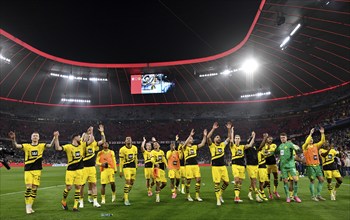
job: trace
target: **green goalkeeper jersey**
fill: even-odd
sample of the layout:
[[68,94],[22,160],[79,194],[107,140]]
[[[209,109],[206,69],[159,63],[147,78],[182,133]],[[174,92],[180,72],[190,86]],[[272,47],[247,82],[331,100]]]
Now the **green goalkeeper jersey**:
[[295,162],[293,153],[294,149],[294,147],[293,143],[289,142],[287,142],[279,145],[279,146],[276,150],[275,154],[278,154],[280,159],[280,168],[283,169],[291,168],[295,168]]

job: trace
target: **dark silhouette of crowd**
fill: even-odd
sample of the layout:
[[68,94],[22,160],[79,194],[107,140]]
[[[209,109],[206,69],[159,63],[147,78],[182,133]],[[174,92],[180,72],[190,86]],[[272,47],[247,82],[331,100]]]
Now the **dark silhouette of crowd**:
[[[227,136],[224,124],[228,121],[232,121],[234,125],[236,134],[240,134],[243,140],[247,140],[253,129],[257,135],[256,145],[260,144],[263,133],[268,133],[275,138],[275,143],[279,143],[279,133],[286,132],[296,144],[301,145],[312,127],[325,127],[328,140],[347,155],[350,150],[350,131],[349,127],[350,121],[350,99],[348,95],[330,93],[326,96],[311,96],[276,102],[227,105],[185,105],[111,108],[105,109],[67,108],[48,107],[1,101],[0,118],[1,116],[0,137],[1,143],[10,147],[7,137],[8,131],[15,131],[18,143],[30,142],[30,136],[33,131],[39,132],[41,141],[50,142],[54,131],[59,130],[62,143],[68,143],[72,134],[77,132],[84,133],[89,126],[97,127],[99,123],[104,124],[106,136],[111,148],[117,152],[122,145],[126,136],[131,136],[135,145],[139,147],[144,136],[150,141],[153,136],[158,139],[164,152],[168,150],[170,141],[175,140],[175,135],[179,134],[181,140],[185,140],[189,134],[191,129],[195,129],[195,141],[200,141],[203,129],[210,129],[215,120],[221,125],[216,132],[223,137]],[[64,155],[49,148],[44,155],[44,163],[65,163]],[[209,149],[205,147],[199,150],[199,159],[201,163],[210,163],[210,156]],[[23,152],[15,149],[15,155],[8,158],[14,162],[23,162]],[[346,168],[346,155],[339,162],[342,166]],[[96,139],[101,138],[96,131]],[[317,97],[322,97],[322,101],[317,100]],[[299,168],[302,174],[303,169]],[[143,158],[140,153],[139,158]]]

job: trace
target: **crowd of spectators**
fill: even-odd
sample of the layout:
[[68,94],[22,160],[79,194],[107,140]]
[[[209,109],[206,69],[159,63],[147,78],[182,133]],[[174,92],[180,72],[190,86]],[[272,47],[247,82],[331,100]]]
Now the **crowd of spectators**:
[[[167,151],[170,141],[175,139],[177,133],[182,140],[186,139],[191,129],[194,128],[196,132],[195,139],[198,143],[202,136],[203,129],[210,129],[214,121],[218,121],[221,126],[216,132],[223,137],[227,137],[224,124],[228,121],[232,121],[235,127],[235,132],[241,136],[245,141],[253,130],[258,134],[256,144],[260,143],[263,133],[267,132],[275,138],[278,144],[279,132],[286,132],[300,147],[311,128],[321,126],[326,127],[327,139],[339,149],[344,152],[343,157],[339,159],[340,166],[344,175],[346,169],[350,169],[350,131],[349,127],[350,121],[350,100],[349,96],[337,97],[336,101],[324,101],[324,105],[316,104],[315,97],[299,103],[295,100],[289,100],[278,102],[281,107],[277,107],[277,103],[254,103],[242,105],[207,105],[189,106],[185,105],[148,107],[127,107],[119,112],[114,109],[109,110],[64,108],[60,110],[52,107],[40,107],[16,103],[6,103],[6,107],[1,109],[0,144],[10,147],[7,137],[8,131],[15,131],[19,143],[30,142],[30,134],[34,131],[39,131],[42,142],[50,142],[55,130],[60,131],[60,139],[62,143],[68,143],[72,134],[78,132],[83,133],[90,126],[97,128],[99,123],[103,123],[105,127],[105,133],[111,148],[117,152],[122,145],[126,136],[132,136],[135,145],[139,147],[143,136],[149,140],[154,136],[160,141],[162,150]],[[57,152],[53,149],[45,150],[44,163],[66,163],[65,153]],[[210,163],[210,157],[209,148],[205,147],[199,150],[199,162],[204,163]],[[15,155],[7,157],[13,162],[23,162],[23,152],[15,149]],[[303,174],[302,164],[298,167]],[[230,162],[229,153],[226,160]],[[100,138],[96,131],[96,139]],[[244,110],[250,109],[249,114]],[[139,158],[143,158],[140,152]]]

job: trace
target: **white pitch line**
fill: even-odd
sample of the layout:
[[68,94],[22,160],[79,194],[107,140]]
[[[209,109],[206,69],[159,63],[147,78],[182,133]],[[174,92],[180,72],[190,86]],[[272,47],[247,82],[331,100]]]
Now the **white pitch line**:
[[[0,194],[0,196],[4,196],[17,194],[24,193],[24,189],[23,191],[14,192],[8,193]],[[53,186],[41,188],[39,186],[38,191],[39,191],[47,189],[49,189],[57,187],[66,186],[64,185],[55,185],[57,186]]]

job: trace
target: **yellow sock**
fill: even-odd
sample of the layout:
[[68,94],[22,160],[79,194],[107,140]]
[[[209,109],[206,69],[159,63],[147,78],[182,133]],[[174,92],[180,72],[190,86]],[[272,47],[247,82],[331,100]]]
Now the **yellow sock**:
[[101,199],[104,200],[105,200],[105,195],[101,195]]
[[130,185],[126,184],[124,186],[124,200],[127,201],[128,201],[128,194],[130,189]]
[[73,208],[75,208],[75,210],[78,206],[80,195],[80,189],[76,189],[75,191],[74,200],[74,204]]
[[240,191],[240,189],[239,184],[234,184],[234,189],[235,197],[239,197]]

